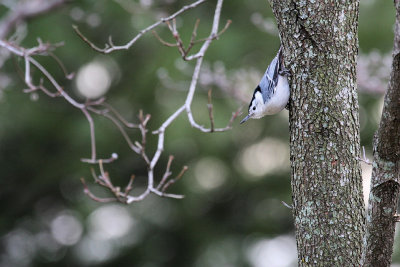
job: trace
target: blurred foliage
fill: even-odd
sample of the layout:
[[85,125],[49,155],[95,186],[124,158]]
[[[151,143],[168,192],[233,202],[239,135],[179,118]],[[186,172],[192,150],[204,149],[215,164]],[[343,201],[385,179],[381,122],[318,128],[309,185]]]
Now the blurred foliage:
[[[185,194],[185,200],[162,199],[154,196],[129,206],[95,203],[84,195],[80,177],[90,181],[90,166],[80,162],[80,158],[88,157],[90,152],[89,128],[85,117],[61,98],[51,99],[43,95],[33,97],[22,92],[25,87],[17,69],[23,65],[20,59],[11,57],[0,70],[6,74],[10,82],[6,88],[0,88],[0,205],[2,212],[0,220],[0,266],[233,266],[295,266],[292,212],[280,202],[291,203],[287,112],[240,126],[236,120],[232,131],[205,135],[191,128],[184,114],[167,129],[165,149],[156,171],[158,177],[162,176],[169,154],[176,155],[171,169],[176,175],[184,164],[189,166],[189,170],[180,181],[170,188],[171,192]],[[60,9],[27,22],[27,34],[21,45],[29,47],[37,44],[37,38],[54,43],[65,42],[55,53],[70,71],[78,72],[81,67],[96,60],[108,61],[116,73],[106,98],[129,120],[136,121],[140,109],[152,115],[149,125],[150,130],[155,129],[184,102],[194,62],[184,63],[176,49],[162,46],[149,32],[130,49],[103,56],[90,49],[72,30],[72,25],[78,25],[83,33],[100,47],[112,36],[115,44],[126,43],[139,31],[163,16],[173,13],[189,2],[181,0],[126,0],[104,1],[82,0],[72,1]],[[229,29],[207,51],[203,69],[222,66],[229,79],[248,78],[237,90],[246,95],[249,100],[257,81],[279,46],[278,37],[263,30],[253,22],[260,17],[268,22],[274,17],[265,1],[251,0],[247,1],[225,1],[220,25],[230,18],[233,22]],[[145,185],[146,165],[128,147],[116,128],[105,119],[96,117],[97,152],[101,158],[116,152],[120,159],[106,167],[115,183],[124,186],[133,172],[136,176],[134,193],[139,193]],[[366,53],[377,50],[384,54],[390,52],[393,41],[394,10],[391,2],[361,1],[360,16],[360,51]],[[198,87],[193,104],[195,119],[208,127],[207,91],[212,88],[216,126],[224,126],[235,109],[242,105],[245,113],[248,106],[212,84]],[[371,139],[378,125],[383,96],[360,94],[361,143],[371,155]],[[209,1],[176,19],[183,40],[189,40],[196,19],[200,18],[198,37],[206,37],[210,30],[215,1]],[[68,91],[78,97],[76,84],[64,78],[61,70],[51,58],[37,57]],[[162,25],[155,30],[166,40],[174,41],[166,26]],[[174,85],[167,89],[160,73],[167,73]],[[158,139],[150,134],[148,150],[154,151]],[[90,183],[95,194],[106,196],[106,192]],[[396,242],[394,260],[400,263],[400,251]],[[1,5],[0,14],[4,15],[8,10]],[[132,136],[139,139],[139,132],[131,131]],[[259,159],[251,155],[265,155]]]

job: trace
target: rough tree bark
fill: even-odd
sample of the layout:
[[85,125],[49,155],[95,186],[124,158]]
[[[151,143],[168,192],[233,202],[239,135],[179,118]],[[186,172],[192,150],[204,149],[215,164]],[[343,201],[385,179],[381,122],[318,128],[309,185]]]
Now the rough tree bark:
[[359,266],[362,250],[362,239],[364,231],[364,210],[360,164],[357,158],[359,154],[359,129],[358,104],[356,86],[356,59],[358,51],[358,41],[357,37],[358,23],[359,1],[353,0],[300,1],[296,0],[289,1],[269,0],[275,15],[284,48],[285,66],[291,70],[290,131],[290,141],[292,177],[293,206],[298,254],[298,266]]
[[385,96],[384,103],[380,125],[374,139],[374,157],[373,170],[371,180],[371,189],[369,197],[369,205],[366,220],[366,232],[364,243],[362,262],[362,266],[372,266],[377,267],[390,266],[393,247],[395,227],[395,216],[400,190],[399,168],[400,160],[400,52],[400,0],[395,0],[396,14],[396,18],[394,42],[392,68],[388,89]]

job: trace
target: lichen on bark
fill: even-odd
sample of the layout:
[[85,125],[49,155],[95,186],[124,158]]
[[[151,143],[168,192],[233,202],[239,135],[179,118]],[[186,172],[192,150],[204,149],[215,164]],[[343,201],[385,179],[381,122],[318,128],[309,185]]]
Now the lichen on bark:
[[361,266],[374,266],[381,267],[390,266],[394,240],[395,226],[396,222],[394,218],[400,193],[400,179],[399,175],[400,157],[400,52],[400,0],[395,0],[396,16],[392,68],[387,93],[386,91],[380,125],[374,139],[374,157],[368,208],[366,219],[366,233],[364,239],[364,246]]
[[358,266],[361,256],[364,227],[364,210],[360,164],[357,159],[359,155],[359,129],[358,104],[356,86],[356,60],[358,49],[357,31],[359,1],[290,1],[269,0],[276,18],[283,46],[286,67],[291,71],[290,130],[290,155],[292,175],[293,209],[295,224],[299,266]]

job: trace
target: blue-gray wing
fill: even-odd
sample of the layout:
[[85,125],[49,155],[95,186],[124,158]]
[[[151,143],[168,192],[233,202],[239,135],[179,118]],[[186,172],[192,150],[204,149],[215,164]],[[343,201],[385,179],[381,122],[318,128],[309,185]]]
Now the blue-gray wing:
[[270,99],[275,92],[276,88],[276,85],[278,81],[278,76],[280,69],[280,58],[281,48],[280,48],[276,56],[271,62],[266,71],[259,84],[261,91],[263,97],[264,103]]

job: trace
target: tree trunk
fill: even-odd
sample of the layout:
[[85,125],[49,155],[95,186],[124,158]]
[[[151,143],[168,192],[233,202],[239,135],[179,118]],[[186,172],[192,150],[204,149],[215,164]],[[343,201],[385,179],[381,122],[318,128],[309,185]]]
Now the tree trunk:
[[359,144],[359,129],[358,106],[356,86],[356,60],[358,49],[358,41],[357,37],[359,1],[352,0],[346,1],[329,0],[325,1],[287,1],[269,0],[276,17],[284,50],[285,65],[291,71],[290,130],[290,141],[292,177],[293,205],[298,255],[298,266],[359,266],[362,249],[362,239],[364,231],[364,210],[360,164],[357,159],[360,153]]
[[395,226],[395,216],[400,190],[399,168],[400,160],[400,57],[400,0],[395,0],[396,12],[396,19],[392,68],[388,89],[385,96],[384,105],[380,125],[374,141],[374,159],[373,170],[371,180],[371,189],[369,197],[369,204],[366,221],[366,232],[364,243],[362,266],[372,266],[377,267],[390,266],[393,249]]

